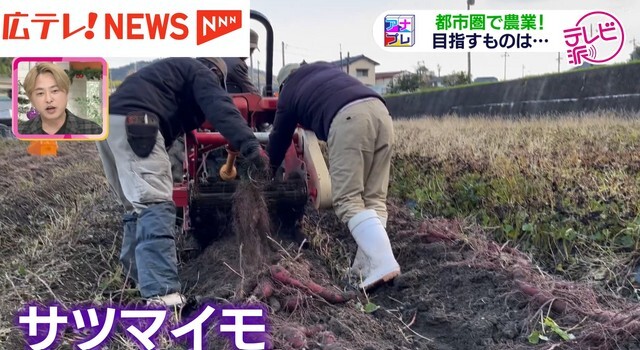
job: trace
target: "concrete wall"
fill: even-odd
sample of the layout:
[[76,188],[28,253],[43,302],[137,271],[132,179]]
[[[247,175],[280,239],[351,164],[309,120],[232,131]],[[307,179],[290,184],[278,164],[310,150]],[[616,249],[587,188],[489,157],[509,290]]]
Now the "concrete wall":
[[584,112],[605,109],[624,110],[636,112],[640,111],[640,62],[622,65],[574,71],[541,77],[533,77],[498,83],[481,84],[435,91],[385,97],[390,111],[394,118],[411,117],[427,115],[436,116],[451,114],[462,116],[477,114],[515,116],[553,113]]

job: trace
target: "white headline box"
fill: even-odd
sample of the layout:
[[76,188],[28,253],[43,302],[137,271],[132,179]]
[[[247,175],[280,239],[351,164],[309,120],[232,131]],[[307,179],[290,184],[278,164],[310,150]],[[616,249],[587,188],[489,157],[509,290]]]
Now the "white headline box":
[[373,40],[385,51],[399,53],[409,53],[428,52],[432,53],[471,52],[560,52],[569,57],[570,63],[578,65],[585,61],[596,64],[607,63],[619,54],[625,46],[625,28],[615,13],[596,10],[404,10],[386,11],[375,19],[373,26]]

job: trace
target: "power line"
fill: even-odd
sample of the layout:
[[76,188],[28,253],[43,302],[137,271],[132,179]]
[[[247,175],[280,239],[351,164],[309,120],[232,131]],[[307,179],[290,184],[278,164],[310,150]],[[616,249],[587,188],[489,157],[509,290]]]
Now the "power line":
[[311,51],[307,48],[306,48],[298,46],[293,45],[286,43],[285,46],[286,49],[292,48],[295,49],[307,51]]

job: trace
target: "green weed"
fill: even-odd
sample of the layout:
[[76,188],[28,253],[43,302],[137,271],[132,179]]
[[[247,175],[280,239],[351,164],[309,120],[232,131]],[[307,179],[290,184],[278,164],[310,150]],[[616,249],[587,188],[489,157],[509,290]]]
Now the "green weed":
[[[391,179],[390,195],[405,200],[410,209],[423,216],[458,217],[472,218],[492,233],[498,242],[508,242],[532,254],[544,268],[575,280],[593,277],[591,271],[603,268],[614,271],[605,282],[610,288],[626,285],[623,268],[640,254],[640,216],[638,212],[640,200],[640,155],[639,120],[600,115],[557,118],[544,118],[519,121],[479,118],[429,118],[396,122],[397,147]],[[616,259],[602,259],[616,255]]]

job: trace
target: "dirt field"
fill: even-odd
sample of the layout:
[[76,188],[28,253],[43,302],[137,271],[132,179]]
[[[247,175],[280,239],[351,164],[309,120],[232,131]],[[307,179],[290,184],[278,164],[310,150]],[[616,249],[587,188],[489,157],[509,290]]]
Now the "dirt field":
[[[264,263],[247,271],[251,257],[240,253],[236,237],[231,233],[197,255],[185,251],[180,239],[181,274],[187,295],[200,301],[259,303],[268,308],[272,343],[278,349],[494,349],[640,349],[640,307],[637,302],[595,289],[588,284],[566,281],[545,274],[522,253],[505,245],[497,244],[482,230],[470,222],[440,219],[418,219],[399,201],[391,199],[388,232],[403,273],[395,282],[364,295],[348,287],[344,273],[355,253],[355,242],[331,212],[308,213],[303,226],[310,245],[302,250],[296,243],[279,240],[275,235],[269,242]],[[26,143],[0,140],[0,257],[0,275],[4,282],[0,284],[0,349],[15,349],[24,347],[23,335],[14,327],[14,314],[28,302],[57,302],[68,307],[81,303],[130,303],[136,300],[136,291],[127,289],[118,262],[121,235],[120,208],[108,191],[94,143],[61,144],[58,158],[37,158],[26,155]],[[326,288],[314,292],[278,282],[283,275],[282,267],[303,284],[312,281]],[[132,341],[121,332],[111,338],[109,349],[136,349]],[[213,333],[208,335],[210,349],[231,349],[222,338]],[[69,343],[79,335],[68,331],[60,348],[70,349]],[[533,345],[528,338],[536,333],[550,338]],[[176,348],[161,340],[161,349]]]

